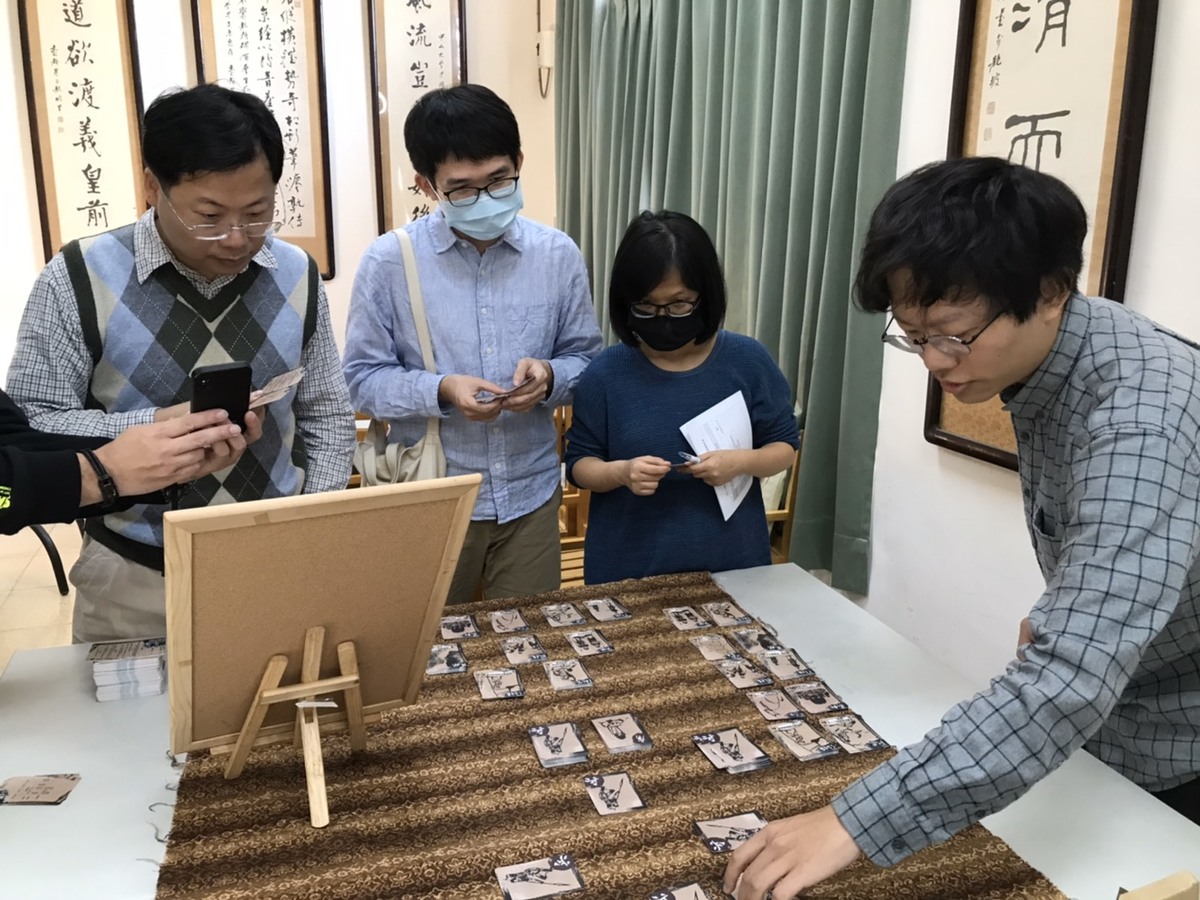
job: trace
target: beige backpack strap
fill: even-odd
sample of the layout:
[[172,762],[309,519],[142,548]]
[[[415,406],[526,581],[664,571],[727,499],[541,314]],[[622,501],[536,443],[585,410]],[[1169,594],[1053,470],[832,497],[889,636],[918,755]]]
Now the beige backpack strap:
[[[419,278],[416,257],[411,237],[405,228],[398,228],[393,231],[399,244],[404,265],[411,309],[425,368],[430,373],[436,372],[431,339],[427,321],[424,300]],[[440,430],[440,419],[431,417],[427,425],[427,434],[437,434]]]

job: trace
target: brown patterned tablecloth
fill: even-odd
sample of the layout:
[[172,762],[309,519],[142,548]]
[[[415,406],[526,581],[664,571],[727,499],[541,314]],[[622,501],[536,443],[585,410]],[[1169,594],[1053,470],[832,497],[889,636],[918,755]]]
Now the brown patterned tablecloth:
[[[552,659],[574,658],[562,628],[551,628],[538,609],[543,603],[614,595],[633,612],[632,620],[584,625],[601,628],[616,652],[584,659],[595,687],[555,693],[539,663],[519,667],[528,691],[522,700],[481,701],[472,674],[428,677],[417,704],[387,713],[380,724],[369,728],[367,752],[351,755],[343,735],[324,739],[331,825],[310,828],[301,754],[289,745],[256,749],[241,779],[225,782],[222,757],[195,758],[184,769],[157,895],[161,898],[439,898],[501,898],[493,869],[565,852],[573,854],[587,887],[571,897],[641,900],[661,888],[698,881],[717,899],[726,856],[712,856],[692,831],[692,822],[758,809],[769,821],[821,806],[843,787],[893,753],[891,749],[800,763],[773,739],[757,709],[697,652],[687,639],[699,633],[678,631],[660,611],[665,607],[729,599],[709,577],[699,573],[577,588],[526,599],[518,606]],[[978,825],[890,870],[861,861],[810,892],[811,896],[855,900],[981,900],[1062,898],[1062,894],[997,838]],[[771,767],[743,775],[719,773],[693,745],[691,735],[736,725],[772,757]],[[591,761],[555,769],[542,769],[534,755],[526,727],[561,721],[577,723]],[[628,771],[648,808],[616,816],[598,816],[581,782],[584,774]],[[592,717],[636,713],[654,743],[650,751],[610,755],[589,723]],[[472,670],[508,666],[485,611],[513,606],[511,601],[455,607],[452,613],[477,613],[482,637],[461,642]]]

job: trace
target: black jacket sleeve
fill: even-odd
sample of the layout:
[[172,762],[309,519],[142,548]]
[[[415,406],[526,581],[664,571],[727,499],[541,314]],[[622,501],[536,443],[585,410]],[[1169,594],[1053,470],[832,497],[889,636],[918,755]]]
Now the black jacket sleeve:
[[104,510],[97,506],[80,507],[81,478],[78,451],[85,448],[94,449],[106,444],[108,439],[43,433],[31,428],[26,417],[6,393],[0,390],[0,533],[12,534],[29,525],[62,522],[127,508],[137,502],[164,502],[161,494],[124,498],[114,507]]

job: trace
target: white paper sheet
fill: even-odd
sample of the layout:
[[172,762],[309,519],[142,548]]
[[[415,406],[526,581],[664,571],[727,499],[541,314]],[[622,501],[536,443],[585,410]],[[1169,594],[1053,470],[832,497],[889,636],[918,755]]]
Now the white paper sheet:
[[[697,454],[720,450],[753,450],[751,424],[748,410],[742,392],[738,391],[687,422],[680,426],[681,432]],[[725,484],[714,488],[725,520],[730,518],[745,498],[751,486],[753,475],[740,475]]]

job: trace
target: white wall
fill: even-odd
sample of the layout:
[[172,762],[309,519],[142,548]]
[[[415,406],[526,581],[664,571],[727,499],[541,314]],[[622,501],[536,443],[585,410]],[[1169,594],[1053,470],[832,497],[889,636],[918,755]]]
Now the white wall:
[[[1018,477],[1012,473],[930,445],[921,437],[926,383],[924,368],[914,355],[885,353],[876,463],[871,591],[864,608],[981,685],[1012,657],[1018,625],[1043,587],[1024,524]],[[1195,85],[1200,83],[1200,59],[1187,42],[1200,32],[1200,4],[1190,0],[1161,0],[1149,111],[1126,304],[1194,337],[1200,337],[1200,304],[1192,288],[1192,264],[1199,241],[1200,177],[1194,160],[1200,126],[1195,111]],[[903,173],[945,155],[958,0],[913,0],[904,91],[898,171]]]
[[[365,248],[377,236],[365,4],[358,0],[325,0],[323,12],[335,248],[335,277],[326,283],[336,335],[342,341],[354,272]],[[488,85],[511,104],[520,124],[526,161],[523,173],[526,216],[553,224],[555,207],[553,90],[544,99],[539,96],[535,53],[537,0],[467,0],[466,17],[469,80]],[[7,371],[24,302],[43,263],[21,59],[16,2],[7,2],[0,17],[0,123],[6,123],[0,143],[0,171],[5,173],[0,201],[7,214],[0,220],[6,288],[0,300],[0,373]],[[180,4],[153,0],[134,0],[144,102],[148,104],[161,90],[189,82],[191,37]],[[554,0],[542,0],[543,29],[554,26]]]

